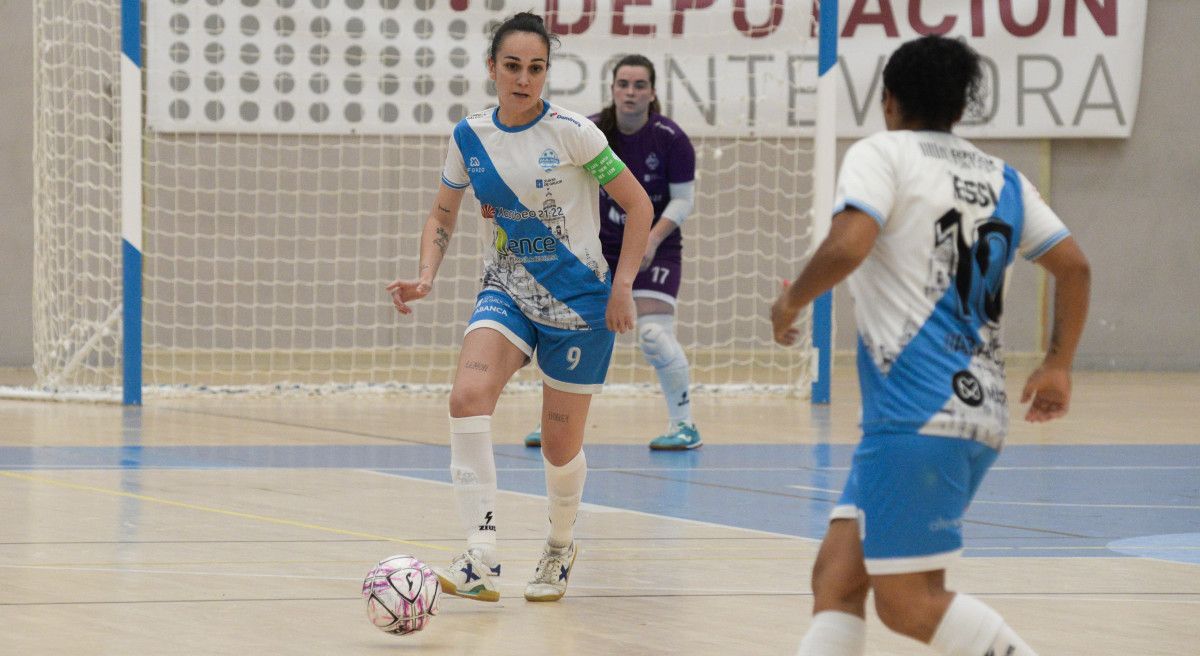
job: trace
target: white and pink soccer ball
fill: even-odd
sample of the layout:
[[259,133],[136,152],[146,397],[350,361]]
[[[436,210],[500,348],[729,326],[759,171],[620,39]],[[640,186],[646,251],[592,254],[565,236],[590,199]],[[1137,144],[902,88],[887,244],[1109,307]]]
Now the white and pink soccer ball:
[[397,635],[405,635],[422,630],[438,612],[438,603],[440,588],[437,578],[430,567],[413,556],[405,555],[396,555],[381,561],[369,572],[364,580],[362,590],[368,617],[374,626],[385,632]]

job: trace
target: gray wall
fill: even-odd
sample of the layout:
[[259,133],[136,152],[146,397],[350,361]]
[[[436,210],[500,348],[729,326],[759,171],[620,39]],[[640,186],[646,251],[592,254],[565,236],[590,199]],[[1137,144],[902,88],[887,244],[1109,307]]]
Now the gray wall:
[[[1194,84],[1200,65],[1200,50],[1174,45],[1190,43],[1200,22],[1200,3],[1193,0],[1153,0],[1149,10],[1141,100],[1133,136],[1128,140],[1061,140],[1052,142],[1049,200],[1071,228],[1093,263],[1093,306],[1079,358],[1083,367],[1129,369],[1200,369],[1200,272],[1196,252],[1200,247],[1200,223],[1191,217],[1200,180],[1200,128],[1193,115],[1200,102],[1200,85]],[[32,361],[31,289],[33,240],[31,155],[32,147],[32,3],[0,3],[0,40],[7,56],[0,72],[0,118],[0,174],[6,183],[0,190],[0,261],[5,275],[0,283],[0,366],[28,366]],[[1023,352],[1038,350],[1038,269],[1018,262],[1008,296],[1006,338],[1010,351]],[[1040,141],[997,141],[979,143],[983,148],[1010,161],[1036,183],[1044,178]],[[850,303],[841,289],[837,295],[837,348],[853,348],[854,330]]]
[[1124,369],[1199,369],[1200,361],[1200,221],[1196,217],[1200,190],[1200,127],[1195,112],[1200,102],[1200,51],[1193,47],[1200,22],[1200,3],[1193,0],[1154,0],[1149,3],[1141,103],[1132,139],[1119,141],[1067,141],[1054,143],[1052,203],[1069,223],[1093,263],[1093,302],[1084,345],[1079,357],[1081,366]]

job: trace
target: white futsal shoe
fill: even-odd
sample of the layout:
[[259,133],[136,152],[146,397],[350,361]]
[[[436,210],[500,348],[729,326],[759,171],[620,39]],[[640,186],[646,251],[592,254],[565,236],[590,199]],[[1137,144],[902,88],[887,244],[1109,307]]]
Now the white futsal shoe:
[[501,596],[492,578],[500,574],[500,565],[490,569],[482,560],[479,553],[473,550],[469,550],[454,559],[447,568],[433,568],[435,574],[443,591],[449,594],[469,599],[490,602],[497,602]]
[[564,596],[572,568],[578,553],[577,543],[573,541],[568,547],[556,548],[547,544],[540,559],[533,579],[528,583],[524,593],[525,599],[529,601],[557,601]]

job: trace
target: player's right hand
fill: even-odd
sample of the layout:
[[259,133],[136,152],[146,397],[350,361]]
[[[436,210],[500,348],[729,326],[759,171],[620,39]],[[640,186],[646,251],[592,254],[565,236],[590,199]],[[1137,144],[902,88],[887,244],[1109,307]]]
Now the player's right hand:
[[1031,374],[1023,390],[1021,398],[1022,404],[1033,400],[1025,416],[1026,420],[1034,423],[1045,422],[1065,415],[1068,411],[1071,392],[1070,370],[1058,367],[1050,367],[1043,364]]
[[794,326],[800,310],[789,307],[789,281],[783,280],[781,293],[770,309],[769,317],[772,324],[774,338],[777,343],[784,346],[792,346],[800,337],[800,332]]
[[406,303],[423,298],[431,292],[433,286],[429,283],[421,280],[410,281],[398,279],[387,285],[386,289],[391,295],[394,307],[402,314],[407,315],[412,313],[412,309]]
[[606,327],[611,331],[621,334],[633,329],[636,324],[636,308],[632,295],[632,289],[628,286],[614,285],[606,309]]

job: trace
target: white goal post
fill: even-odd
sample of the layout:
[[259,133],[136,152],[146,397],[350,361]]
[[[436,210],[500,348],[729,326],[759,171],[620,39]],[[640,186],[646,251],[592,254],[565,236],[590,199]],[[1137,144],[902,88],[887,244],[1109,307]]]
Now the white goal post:
[[[450,130],[464,114],[495,103],[484,65],[490,28],[527,4],[489,0],[34,0],[35,62],[35,368],[39,386],[26,394],[142,401],[142,396],[208,390],[442,389],[451,382],[456,351],[476,294],[486,234],[470,193],[433,294],[409,318],[395,314],[383,286],[397,277],[415,276],[420,231],[436,188]],[[607,0],[544,0],[545,20],[563,39],[553,56],[547,98],[579,112],[593,113],[607,103],[612,63],[623,54],[642,53],[655,62],[662,108],[689,132],[697,152],[696,209],[684,226],[684,270],[676,321],[697,385],[724,390],[791,390],[827,403],[832,323],[828,295],[804,318],[811,338],[793,349],[774,346],[766,311],[782,280],[792,278],[828,228],[833,195],[838,6],[836,0],[704,0],[633,5]],[[607,382],[635,387],[655,380],[629,335],[619,338]],[[538,380],[531,366],[518,375],[518,383]]]

